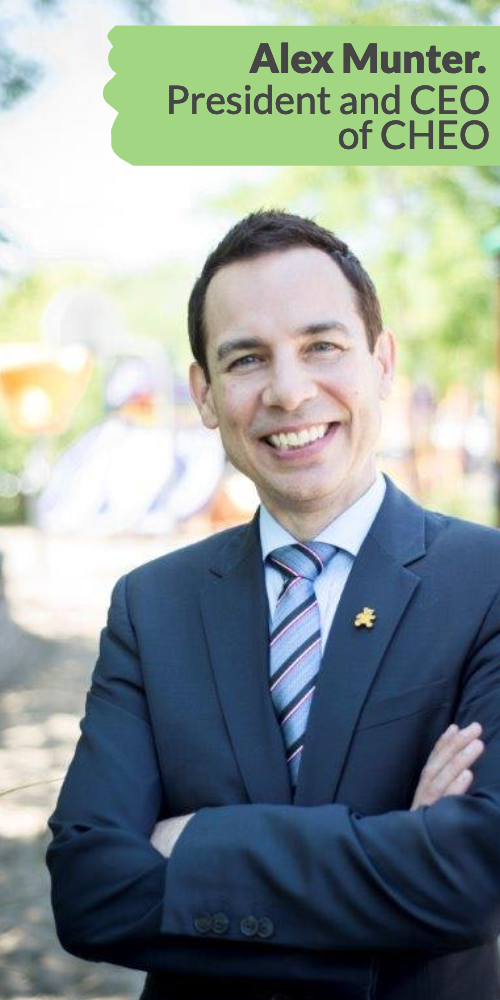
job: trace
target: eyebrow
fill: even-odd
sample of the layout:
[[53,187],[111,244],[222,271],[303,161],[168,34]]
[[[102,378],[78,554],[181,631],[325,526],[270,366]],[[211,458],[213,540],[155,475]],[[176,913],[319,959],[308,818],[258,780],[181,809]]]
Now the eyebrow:
[[296,331],[296,335],[313,335],[330,331],[335,331],[344,333],[349,336],[351,336],[349,329],[344,324],[337,320],[333,319],[328,319],[320,322],[308,324],[304,327]]
[[[219,345],[216,354],[216,360],[219,362],[223,361],[228,355],[236,351],[245,350],[251,350],[265,346],[265,341],[257,337],[242,337],[226,341]],[[347,327],[339,321],[334,319],[325,319],[327,320],[312,323],[298,329],[294,332],[294,336],[312,336],[331,331],[335,331],[340,332],[350,337],[351,335]]]

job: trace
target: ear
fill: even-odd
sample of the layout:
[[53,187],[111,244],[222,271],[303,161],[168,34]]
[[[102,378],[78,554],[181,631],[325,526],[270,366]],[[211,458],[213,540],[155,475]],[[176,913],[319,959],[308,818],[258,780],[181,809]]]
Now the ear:
[[190,394],[197,407],[204,425],[210,429],[216,429],[219,424],[213,401],[212,385],[208,381],[202,368],[196,361],[190,365],[189,376]]
[[393,332],[386,328],[378,335],[373,352],[380,371],[379,394],[380,399],[386,399],[390,394],[394,376],[396,361],[396,344]]

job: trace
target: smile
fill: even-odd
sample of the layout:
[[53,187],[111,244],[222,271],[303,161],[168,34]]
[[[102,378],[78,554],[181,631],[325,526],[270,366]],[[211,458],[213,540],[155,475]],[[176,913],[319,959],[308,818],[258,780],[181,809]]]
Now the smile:
[[299,430],[275,433],[262,439],[274,449],[281,452],[285,452],[292,451],[296,452],[308,449],[316,442],[320,441],[326,437],[332,429],[337,427],[337,424],[329,423],[322,423]]

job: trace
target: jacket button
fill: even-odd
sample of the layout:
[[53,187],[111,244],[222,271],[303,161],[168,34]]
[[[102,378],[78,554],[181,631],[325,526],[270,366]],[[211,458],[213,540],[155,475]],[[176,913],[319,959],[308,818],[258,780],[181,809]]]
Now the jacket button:
[[212,920],[212,930],[218,934],[222,934],[226,932],[229,926],[229,920],[225,913],[218,912],[213,915]]
[[201,934],[205,934],[209,933],[212,928],[213,923],[211,914],[206,912],[207,913],[198,914],[193,921],[195,929]]
[[241,920],[240,927],[242,933],[246,936],[251,937],[255,936],[258,930],[259,922],[256,917],[252,915],[248,915]]
[[267,917],[262,917],[258,922],[257,935],[262,938],[267,938],[273,935],[274,931],[274,925],[272,920]]

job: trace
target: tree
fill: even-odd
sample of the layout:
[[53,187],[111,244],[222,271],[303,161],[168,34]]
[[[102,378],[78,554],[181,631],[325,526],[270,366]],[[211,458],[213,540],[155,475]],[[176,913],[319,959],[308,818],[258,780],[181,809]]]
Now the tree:
[[[0,41],[0,111],[9,111],[23,98],[30,94],[39,82],[43,74],[44,67],[34,60],[24,58],[5,42]],[[165,23],[165,3],[157,0],[121,0],[122,6],[138,24],[152,24]],[[28,0],[34,15],[42,18],[54,13],[63,13],[70,5],[71,0]],[[0,16],[0,39],[8,35],[8,24],[6,19]]]
[[408,25],[469,25],[487,26],[497,23],[500,12],[499,0],[417,0],[337,0],[334,4],[329,0],[268,0],[266,7],[282,24],[297,24],[350,26],[363,25],[371,26]]

